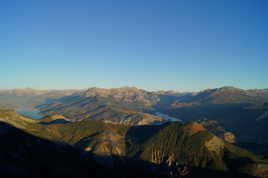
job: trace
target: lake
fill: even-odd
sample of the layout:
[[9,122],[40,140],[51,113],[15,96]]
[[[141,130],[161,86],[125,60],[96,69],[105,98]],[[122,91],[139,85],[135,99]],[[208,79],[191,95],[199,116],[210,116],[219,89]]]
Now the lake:
[[38,110],[34,110],[24,109],[19,109],[15,111],[19,114],[21,114],[35,119],[41,119],[43,117]]
[[182,122],[182,120],[178,118],[172,117],[168,115],[163,113],[157,112],[156,115],[165,119],[170,122],[178,122],[178,121]]

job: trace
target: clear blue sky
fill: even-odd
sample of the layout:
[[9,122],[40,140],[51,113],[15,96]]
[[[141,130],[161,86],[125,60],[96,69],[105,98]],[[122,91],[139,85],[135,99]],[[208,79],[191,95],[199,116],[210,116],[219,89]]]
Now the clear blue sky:
[[26,87],[37,88],[86,88],[95,86],[108,88],[124,86],[135,86],[141,88],[153,90],[167,89],[180,90],[196,90],[230,85],[241,88],[268,88],[268,1],[264,0],[105,0],[8,0],[2,0],[0,4],[0,88],[22,88]]

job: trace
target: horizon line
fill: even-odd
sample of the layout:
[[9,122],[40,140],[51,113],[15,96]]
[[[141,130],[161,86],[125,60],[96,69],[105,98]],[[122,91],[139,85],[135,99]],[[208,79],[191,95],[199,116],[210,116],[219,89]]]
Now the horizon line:
[[84,88],[61,88],[63,89],[57,88],[35,88],[31,87],[19,88],[0,88],[0,91],[4,91],[24,90],[28,90],[47,91],[55,91],[74,90],[86,90],[94,88],[103,89],[111,89],[130,88],[134,88],[151,92],[161,92],[161,91],[181,93],[194,92],[199,92],[207,90],[225,88],[233,88],[245,90],[267,90],[268,88],[240,88],[238,87],[225,85],[225,86],[220,87],[208,88],[203,88],[186,90],[170,89],[163,89],[157,90],[147,89],[140,87],[129,86],[113,87],[102,87],[96,86]]

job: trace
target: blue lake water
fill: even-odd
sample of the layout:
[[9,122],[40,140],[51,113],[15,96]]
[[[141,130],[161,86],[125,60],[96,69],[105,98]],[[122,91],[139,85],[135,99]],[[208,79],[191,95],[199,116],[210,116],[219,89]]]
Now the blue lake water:
[[162,121],[157,121],[151,124],[154,125],[162,125],[168,122],[183,122],[181,119],[169,116],[169,115],[162,113],[158,112],[153,115],[155,115],[164,119],[166,120]]
[[165,119],[170,122],[178,122],[178,121],[182,122],[182,120],[178,118],[172,117],[166,114],[157,112],[156,115]]
[[24,109],[19,109],[15,111],[19,114],[21,114],[35,119],[41,119],[43,117],[39,112],[38,110],[34,110]]

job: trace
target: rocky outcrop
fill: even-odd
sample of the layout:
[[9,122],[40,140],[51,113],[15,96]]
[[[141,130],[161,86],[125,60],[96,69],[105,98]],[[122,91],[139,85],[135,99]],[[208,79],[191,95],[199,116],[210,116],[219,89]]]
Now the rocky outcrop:
[[225,132],[222,137],[224,140],[225,141],[229,143],[233,143],[231,144],[236,143],[236,138],[234,134],[230,132]]
[[208,150],[214,152],[218,154],[220,154],[224,148],[224,143],[221,139],[216,136],[213,137],[213,138],[208,141],[205,142],[205,145]]

